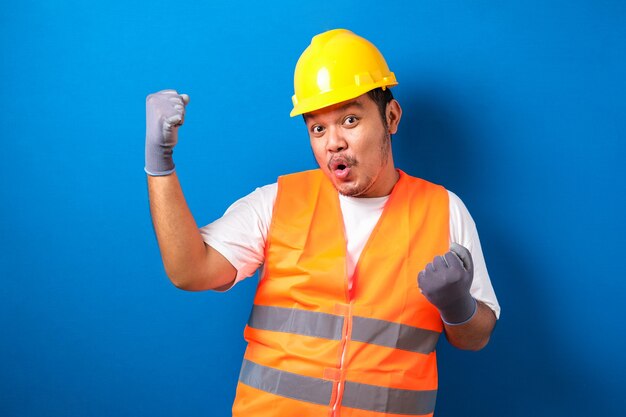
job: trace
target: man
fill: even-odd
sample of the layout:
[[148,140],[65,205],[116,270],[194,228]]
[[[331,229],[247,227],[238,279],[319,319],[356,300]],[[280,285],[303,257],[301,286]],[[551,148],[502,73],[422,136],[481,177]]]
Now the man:
[[298,61],[295,72],[292,116],[303,115],[319,169],[280,177],[277,183],[261,188],[232,205],[221,219],[199,230],[184,200],[171,155],[189,98],[169,89],[147,97],[146,167],[153,220],[167,275],[177,287],[189,290],[226,290],[264,264],[250,320],[244,334],[248,342],[233,410],[235,416],[336,416],[432,415],[436,400],[437,378],[435,346],[441,331],[458,348],[476,350],[486,346],[500,310],[486,270],[474,223],[459,198],[442,187],[408,175],[394,167],[390,136],[396,133],[403,111],[388,89],[398,83],[375,45],[347,30],[334,30],[315,36]]

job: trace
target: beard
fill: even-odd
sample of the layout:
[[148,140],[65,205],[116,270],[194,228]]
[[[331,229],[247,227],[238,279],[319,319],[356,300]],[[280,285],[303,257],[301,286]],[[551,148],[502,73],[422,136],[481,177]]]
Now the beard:
[[[341,195],[349,197],[359,197],[367,193],[376,183],[380,174],[388,164],[389,156],[391,149],[391,137],[389,133],[385,132],[380,144],[380,163],[376,175],[367,175],[358,182],[353,184],[345,183],[341,183],[337,184],[333,182],[337,190]],[[350,162],[350,167],[360,165],[357,159],[353,157],[343,157]],[[330,161],[328,165],[330,172]]]

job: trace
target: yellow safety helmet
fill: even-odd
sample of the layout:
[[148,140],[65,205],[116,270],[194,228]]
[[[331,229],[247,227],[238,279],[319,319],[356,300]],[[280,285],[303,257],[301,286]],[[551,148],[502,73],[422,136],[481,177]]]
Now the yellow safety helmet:
[[293,106],[290,116],[294,116],[313,111],[357,97],[369,91],[379,87],[385,88],[398,85],[394,73],[390,71],[384,57],[372,43],[348,30],[342,29],[335,29],[313,36],[311,43],[302,54],[297,62],[294,74],[294,89],[295,93],[292,98]]

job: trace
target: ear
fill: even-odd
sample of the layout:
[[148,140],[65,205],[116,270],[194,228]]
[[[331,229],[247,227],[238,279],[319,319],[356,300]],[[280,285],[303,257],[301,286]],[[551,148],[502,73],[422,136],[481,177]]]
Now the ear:
[[397,100],[393,99],[387,104],[386,111],[386,117],[388,129],[389,134],[396,134],[398,127],[402,114],[402,110]]

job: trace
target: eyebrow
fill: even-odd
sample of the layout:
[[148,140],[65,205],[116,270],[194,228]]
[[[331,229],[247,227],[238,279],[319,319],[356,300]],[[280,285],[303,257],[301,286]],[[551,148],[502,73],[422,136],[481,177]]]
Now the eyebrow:
[[[360,109],[364,109],[364,105],[359,101],[355,100],[346,103],[343,105],[337,108],[337,110],[343,111],[353,107]],[[305,113],[302,115],[305,122],[306,124],[307,119],[313,118],[316,116],[312,116],[309,114]]]
[[356,107],[360,109],[361,109],[364,107],[362,103],[360,101],[356,101],[356,100],[347,103],[339,107],[338,110],[343,110],[347,109],[351,107]]

